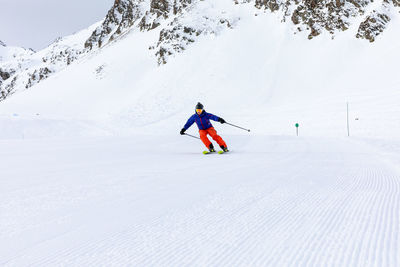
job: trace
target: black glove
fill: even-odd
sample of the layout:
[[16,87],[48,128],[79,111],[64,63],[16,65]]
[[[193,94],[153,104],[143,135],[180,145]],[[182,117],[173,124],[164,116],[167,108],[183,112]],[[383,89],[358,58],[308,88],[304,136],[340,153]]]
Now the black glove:
[[186,130],[185,128],[182,128],[180,132],[181,135],[184,135]]
[[220,118],[219,117],[218,122],[220,122],[222,124],[226,122],[224,119]]

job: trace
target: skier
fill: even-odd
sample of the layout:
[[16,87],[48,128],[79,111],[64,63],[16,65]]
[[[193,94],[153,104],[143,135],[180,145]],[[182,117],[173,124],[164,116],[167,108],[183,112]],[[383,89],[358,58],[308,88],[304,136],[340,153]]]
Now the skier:
[[210,135],[219,145],[224,152],[228,152],[227,146],[223,139],[219,136],[214,128],[211,123],[209,119],[220,122],[221,124],[225,123],[225,120],[221,118],[210,113],[208,113],[204,110],[204,106],[199,102],[195,108],[196,113],[191,116],[186,123],[180,132],[181,135],[184,135],[186,131],[195,121],[199,129],[200,138],[204,144],[209,150],[211,152],[216,152],[213,145],[208,138],[207,135]]

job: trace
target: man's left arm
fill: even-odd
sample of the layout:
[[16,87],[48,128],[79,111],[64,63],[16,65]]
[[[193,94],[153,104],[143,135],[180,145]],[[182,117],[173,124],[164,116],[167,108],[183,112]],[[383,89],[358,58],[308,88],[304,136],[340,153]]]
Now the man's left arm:
[[210,113],[208,113],[208,118],[212,120],[217,121],[223,124],[223,123],[227,122],[225,120],[220,117],[217,116]]

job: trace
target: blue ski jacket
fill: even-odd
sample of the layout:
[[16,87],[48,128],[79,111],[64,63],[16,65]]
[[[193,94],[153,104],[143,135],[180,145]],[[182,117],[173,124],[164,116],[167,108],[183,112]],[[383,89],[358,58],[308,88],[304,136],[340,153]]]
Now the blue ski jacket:
[[188,120],[184,126],[184,129],[187,130],[195,121],[197,125],[199,129],[200,130],[205,130],[209,128],[213,127],[210,121],[211,120],[218,121],[220,118],[217,116],[210,113],[208,113],[205,111],[204,111],[199,115],[196,113],[191,116]]

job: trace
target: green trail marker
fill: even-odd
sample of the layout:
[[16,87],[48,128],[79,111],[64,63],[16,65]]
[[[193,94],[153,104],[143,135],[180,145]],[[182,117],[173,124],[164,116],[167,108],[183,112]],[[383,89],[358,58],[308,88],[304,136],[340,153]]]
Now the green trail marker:
[[295,124],[296,130],[296,135],[298,136],[299,123],[297,123]]

